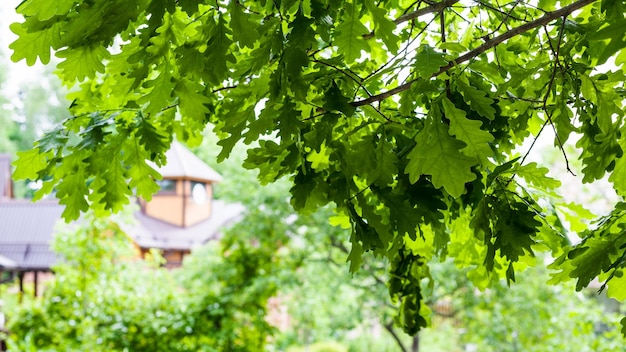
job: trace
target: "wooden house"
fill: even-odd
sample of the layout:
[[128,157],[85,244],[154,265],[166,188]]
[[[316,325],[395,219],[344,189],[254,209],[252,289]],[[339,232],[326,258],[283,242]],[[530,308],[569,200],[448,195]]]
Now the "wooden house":
[[240,217],[244,210],[242,205],[229,203],[213,199],[213,188],[216,183],[221,182],[223,177],[178,142],[173,142],[171,148],[167,153],[167,164],[163,167],[157,169],[163,177],[160,183],[161,189],[149,202],[139,199],[140,211],[135,214],[138,226],[127,231],[144,254],[152,248],[161,250],[167,262],[167,267],[175,267],[180,265],[184,256],[189,253],[192,248],[217,238],[222,228]]
[[[139,210],[134,214],[137,221],[133,224],[122,226],[143,255],[153,248],[161,251],[165,258],[167,268],[180,266],[184,257],[194,247],[219,238],[221,230],[230,223],[239,219],[244,210],[242,205],[229,203],[213,199],[213,186],[223,179],[220,175],[178,142],[173,142],[172,147],[166,154],[167,164],[157,170],[162,174],[161,189],[149,202],[138,198]],[[9,155],[0,154],[0,282],[18,277],[22,288],[24,278],[35,283],[36,293],[38,274],[51,271],[51,267],[59,258],[49,249],[54,232],[55,223],[60,220],[63,209],[56,201],[40,201],[35,203],[25,200],[14,199],[11,178],[11,168]]]

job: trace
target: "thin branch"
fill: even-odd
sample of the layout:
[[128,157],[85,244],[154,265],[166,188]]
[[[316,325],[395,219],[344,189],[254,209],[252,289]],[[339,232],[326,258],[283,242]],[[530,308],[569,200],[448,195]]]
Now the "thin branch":
[[[418,39],[418,37],[424,33],[430,25],[432,23],[436,20],[434,16],[414,37],[414,38],[407,42],[407,45],[395,55],[391,58],[383,65],[374,71],[367,75],[364,79],[365,81],[372,77],[376,75],[387,67],[390,63],[394,61],[404,52],[405,54],[411,48],[413,43]],[[413,25],[410,30],[413,31]],[[400,60],[403,61],[405,60]]]
[[[565,17],[564,15],[559,33],[559,36],[556,49],[552,48],[551,42],[550,45],[554,53],[554,64],[549,82],[543,100],[543,105],[542,109],[546,115],[546,120],[542,126],[535,139],[526,153],[519,163],[522,164],[525,160],[534,146],[536,141],[546,125],[550,124],[555,134],[555,137],[558,143],[566,164],[566,170],[572,175],[576,176],[574,172],[571,170],[567,156],[562,142],[559,136],[553,121],[552,118],[552,112],[548,108],[547,104],[556,76],[557,71],[560,67],[559,58],[562,41],[564,34]],[[548,41],[550,42],[550,38],[548,36]]]
[[372,105],[371,106],[372,108],[388,122],[390,123],[394,123],[396,122],[392,120],[387,116],[380,110],[380,107],[376,107]]
[[[440,2],[433,3],[429,6],[425,8],[417,10],[413,12],[405,14],[397,18],[394,22],[397,25],[407,22],[427,14],[440,12],[449,7],[450,7],[461,0],[444,0]],[[372,39],[375,35],[374,31],[363,35],[362,37],[365,39]]]
[[[555,58],[558,58],[560,49],[560,44],[562,39],[563,31],[566,19],[564,18],[563,17],[563,22],[561,28],[561,32],[560,30],[558,45],[559,47],[555,49],[553,45],[552,44],[552,40],[550,40],[550,35],[548,30],[546,26],[543,26],[544,31],[548,40],[548,44]],[[554,63],[559,66],[560,70],[564,75],[565,71],[559,60]]]
[[[553,12],[549,12],[539,19],[527,23],[506,32],[499,36],[487,41],[478,47],[460,56],[456,59],[451,61],[446,65],[441,67],[438,71],[432,74],[431,78],[436,77],[448,71],[454,67],[459,65],[476,57],[499,44],[509,39],[528,31],[547,24],[557,18],[566,16],[577,10],[598,0],[580,0]],[[351,105],[356,107],[365,105],[380,101],[409,89],[419,79],[414,79],[388,91],[378,94],[362,100],[352,102]]]
[[419,10],[419,8],[424,1],[422,0],[419,0],[415,1],[411,4],[404,10],[402,15],[406,15],[409,11],[409,9],[410,9],[416,5],[417,5],[417,9]]
[[405,14],[397,18],[394,22],[397,25],[417,18],[427,14],[441,12],[444,8],[450,7],[460,1],[458,0],[444,0],[433,4],[427,7],[422,9],[418,9],[417,11],[410,13]]
[[[445,17],[445,13],[443,10],[439,13],[440,23],[440,29],[441,43],[446,43],[446,28]],[[451,96],[450,80],[448,77],[445,82],[446,90],[446,95],[450,100]],[[444,55],[448,52],[447,51],[444,47],[443,51]]]
[[476,3],[488,9],[501,14],[507,17],[517,21],[525,22],[525,20],[514,16],[510,13],[513,11],[506,12],[502,11],[502,10],[491,5],[483,1],[479,0],[474,0]]
[[[505,16],[502,20],[500,24],[491,34],[493,34],[500,30],[500,27],[501,29],[502,25],[506,25],[506,21],[510,18],[512,13],[521,0],[517,0],[514,4],[512,8],[507,12]],[[507,25],[507,30],[511,30],[508,27]]]
[[212,90],[212,93],[216,93],[221,91],[226,90],[234,89],[238,87],[238,85],[232,85],[230,86],[226,86],[218,88]]
[[390,334],[393,337],[397,344],[400,348],[402,352],[407,352],[407,350],[403,343],[393,328],[393,321],[386,324],[384,324],[384,327]]
[[363,79],[360,77],[355,73],[351,71],[347,71],[334,65],[315,58],[313,56],[313,62],[319,63],[326,66],[331,68],[341,73],[346,76],[352,80],[362,89],[363,89],[368,96],[373,96],[363,84]]

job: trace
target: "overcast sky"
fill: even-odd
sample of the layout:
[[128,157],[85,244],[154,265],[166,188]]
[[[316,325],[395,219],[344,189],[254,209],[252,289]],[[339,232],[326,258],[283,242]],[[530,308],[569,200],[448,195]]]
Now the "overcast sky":
[[7,84],[4,89],[10,89],[13,82],[36,81],[37,76],[41,74],[42,67],[38,60],[35,67],[28,67],[23,60],[17,63],[12,62],[10,59],[12,52],[9,48],[10,43],[14,41],[17,37],[9,29],[10,24],[14,22],[19,22],[23,19],[15,13],[15,8],[22,0],[0,0],[0,46],[2,51],[4,64],[8,69],[7,76]]

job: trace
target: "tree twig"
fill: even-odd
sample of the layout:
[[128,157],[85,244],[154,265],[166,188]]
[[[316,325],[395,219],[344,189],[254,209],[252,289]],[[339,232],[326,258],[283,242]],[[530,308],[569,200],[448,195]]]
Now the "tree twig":
[[[574,172],[571,170],[567,156],[562,142],[552,119],[552,112],[548,110],[547,104],[554,82],[558,68],[561,68],[559,61],[560,50],[564,33],[564,28],[566,16],[563,16],[562,22],[559,33],[559,36],[556,48],[553,48],[551,42],[550,45],[554,55],[554,64],[550,79],[543,100],[542,109],[546,116],[546,120],[542,126],[535,139],[526,153],[520,162],[521,166],[533,148],[539,136],[546,126],[550,124],[553,130],[560,149],[564,157],[567,171],[574,176],[576,176]],[[550,39],[548,36],[548,40],[550,43]]]
[[[433,3],[429,6],[425,8],[419,9],[413,12],[405,14],[399,17],[395,20],[393,22],[397,25],[401,24],[408,21],[415,19],[427,14],[435,13],[443,11],[443,9],[450,7],[461,0],[444,0],[440,2]],[[363,39],[372,39],[375,35],[374,31],[363,35]]]
[[362,89],[363,89],[368,96],[373,96],[363,84],[363,79],[360,77],[355,73],[349,70],[345,70],[334,65],[313,57],[312,61],[323,65],[331,68],[341,73],[352,80],[353,81]]
[[429,6],[410,13],[405,14],[397,18],[394,22],[397,25],[417,18],[427,14],[441,12],[444,8],[450,7],[460,1],[458,0],[443,0],[443,1],[435,3]]
[[393,328],[393,321],[386,324],[384,324],[384,327],[390,334],[393,337],[397,344],[403,352],[407,352],[407,350],[403,343]]

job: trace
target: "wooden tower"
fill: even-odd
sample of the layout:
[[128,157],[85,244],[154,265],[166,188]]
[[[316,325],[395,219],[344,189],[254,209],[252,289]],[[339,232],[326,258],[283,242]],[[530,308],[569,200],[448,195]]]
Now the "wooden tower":
[[174,141],[170,149],[166,154],[168,164],[156,170],[164,177],[159,183],[161,190],[153,196],[151,201],[139,200],[142,213],[148,216],[183,228],[195,225],[210,218],[212,209],[213,184],[222,180],[220,175],[177,141]]

